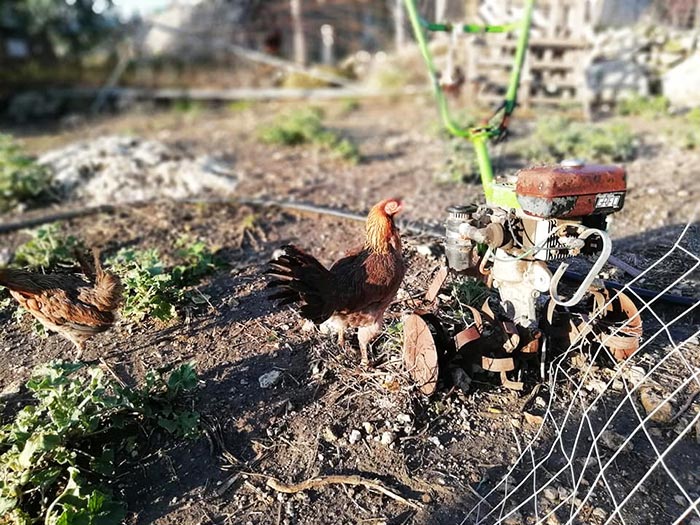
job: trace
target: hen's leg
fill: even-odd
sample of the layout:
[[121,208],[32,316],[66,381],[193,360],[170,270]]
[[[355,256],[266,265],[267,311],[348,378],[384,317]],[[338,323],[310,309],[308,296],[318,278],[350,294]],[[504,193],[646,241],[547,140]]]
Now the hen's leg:
[[369,344],[381,333],[383,322],[379,320],[370,325],[363,326],[358,329],[358,337],[361,354],[361,366],[369,366],[368,349]]
[[77,361],[81,359],[84,348],[84,342],[73,338],[71,338],[71,340],[74,344],[75,345],[77,350],[75,356],[75,360]]
[[345,332],[344,328],[341,327],[338,331],[337,336],[337,345],[342,348],[344,348],[345,344]]

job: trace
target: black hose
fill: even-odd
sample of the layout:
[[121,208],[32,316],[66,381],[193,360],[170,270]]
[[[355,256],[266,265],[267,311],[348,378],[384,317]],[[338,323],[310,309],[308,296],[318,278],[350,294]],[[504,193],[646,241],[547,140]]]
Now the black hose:
[[[661,294],[657,291],[631,286],[627,287],[640,297],[647,299],[657,299],[670,303],[685,306],[694,306],[699,300],[694,298],[681,296],[667,293]],[[574,281],[581,282],[585,279],[586,275],[570,270],[566,270],[564,274],[564,278]],[[612,289],[619,290],[623,289],[626,285],[613,281],[603,280],[605,287]]]

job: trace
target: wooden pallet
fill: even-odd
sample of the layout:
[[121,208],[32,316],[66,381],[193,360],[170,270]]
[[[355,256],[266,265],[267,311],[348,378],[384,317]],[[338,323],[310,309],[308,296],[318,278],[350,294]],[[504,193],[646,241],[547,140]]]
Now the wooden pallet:
[[[521,85],[518,95],[520,104],[525,107],[540,104],[549,105],[579,103],[585,106],[589,98],[585,81],[585,71],[588,59],[592,28],[590,22],[592,14],[585,0],[538,0],[528,52],[521,78]],[[473,90],[472,94],[478,101],[487,102],[502,100],[510,76],[517,40],[517,34],[489,35],[468,38],[465,53],[467,77],[472,82]],[[507,0],[487,0],[481,4],[489,8],[485,12],[510,13],[513,17],[518,17],[518,2]]]

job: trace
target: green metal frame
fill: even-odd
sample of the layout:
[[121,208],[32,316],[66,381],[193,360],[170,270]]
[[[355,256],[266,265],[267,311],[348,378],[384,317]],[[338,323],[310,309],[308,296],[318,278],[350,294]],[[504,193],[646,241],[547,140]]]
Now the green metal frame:
[[509,118],[517,105],[517,93],[528,44],[534,4],[535,0],[525,0],[525,8],[523,17],[519,22],[503,25],[491,25],[461,24],[461,31],[465,33],[501,33],[519,30],[514,62],[504,102],[484,126],[470,128],[462,127],[451,117],[446,97],[438,81],[438,75],[427,42],[426,31],[439,32],[452,32],[456,27],[451,23],[432,23],[425,20],[419,15],[415,0],[404,0],[405,4],[418,45],[429,72],[441,118],[446,129],[454,136],[464,138],[472,142],[477,159],[484,193],[488,204],[508,208],[520,208],[513,188],[508,186],[496,183],[494,179],[493,168],[488,148],[488,140],[503,138]]

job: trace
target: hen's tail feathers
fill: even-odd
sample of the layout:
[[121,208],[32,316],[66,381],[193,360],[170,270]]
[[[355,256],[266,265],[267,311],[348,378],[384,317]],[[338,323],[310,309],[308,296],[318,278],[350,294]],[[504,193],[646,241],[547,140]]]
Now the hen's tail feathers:
[[333,275],[314,257],[303,252],[291,244],[282,247],[284,254],[269,262],[269,268],[265,273],[274,279],[267,283],[267,288],[276,288],[277,292],[268,297],[272,300],[277,300],[279,305],[302,303],[299,309],[301,315],[317,324],[322,323],[332,315],[333,284]]
[[21,293],[29,293],[27,294],[37,293],[41,289],[33,281],[31,273],[24,270],[2,268],[0,271],[0,286],[5,287],[9,290]]
[[104,270],[101,264],[99,250],[93,248],[93,254],[95,274],[95,282],[94,286],[100,310],[105,311],[112,311],[119,307],[122,301],[123,295],[123,289],[121,281],[115,274]]

